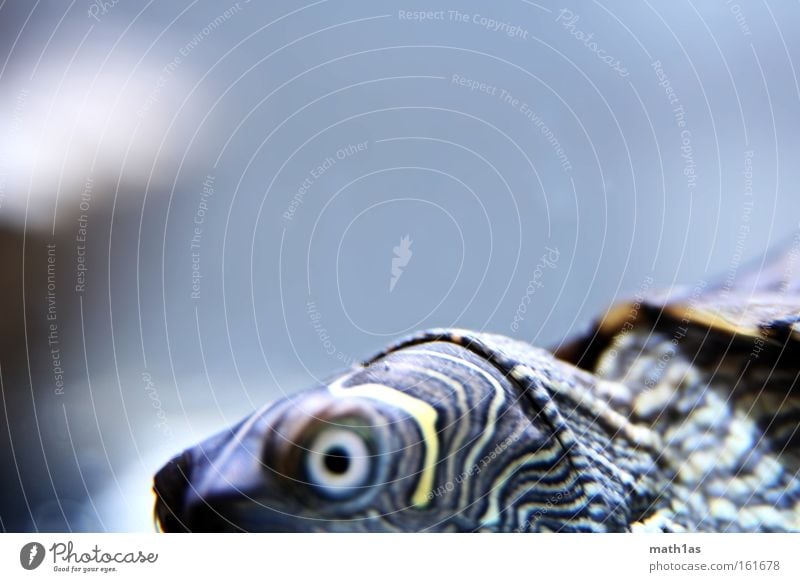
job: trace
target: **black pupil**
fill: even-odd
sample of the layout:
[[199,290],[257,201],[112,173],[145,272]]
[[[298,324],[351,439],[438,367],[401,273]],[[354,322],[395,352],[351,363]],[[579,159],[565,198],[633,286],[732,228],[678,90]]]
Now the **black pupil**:
[[348,452],[343,447],[335,446],[327,450],[324,457],[324,463],[326,468],[332,473],[340,475],[346,473],[350,464],[350,458]]

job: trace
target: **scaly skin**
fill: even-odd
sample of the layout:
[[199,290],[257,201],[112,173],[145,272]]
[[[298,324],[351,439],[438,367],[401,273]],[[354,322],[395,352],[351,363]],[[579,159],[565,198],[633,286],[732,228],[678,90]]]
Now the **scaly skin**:
[[777,454],[774,439],[779,433],[763,429],[764,418],[751,419],[728,385],[712,369],[699,366],[690,354],[698,345],[692,338],[673,343],[667,330],[652,334],[649,327],[642,325],[619,335],[592,361],[591,373],[528,344],[501,336],[458,330],[431,330],[400,342],[368,362],[320,386],[263,408],[233,428],[178,456],[156,475],[157,517],[165,531],[799,531],[800,488],[790,456]]

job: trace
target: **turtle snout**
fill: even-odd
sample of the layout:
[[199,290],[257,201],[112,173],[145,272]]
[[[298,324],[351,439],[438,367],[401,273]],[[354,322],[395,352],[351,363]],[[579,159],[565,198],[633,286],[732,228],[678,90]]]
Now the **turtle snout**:
[[285,516],[262,505],[261,500],[270,503],[272,490],[268,476],[264,474],[262,461],[240,442],[228,447],[227,454],[223,454],[211,443],[190,449],[172,459],[155,474],[153,489],[156,497],[155,516],[159,529],[164,532],[214,532],[260,530],[266,527],[271,531],[288,531],[289,525],[281,524]]
[[185,532],[189,530],[183,519],[185,509],[186,495],[190,482],[192,463],[190,455],[188,451],[173,458],[163,467],[157,473],[154,478],[154,485],[153,490],[156,497],[155,516],[158,525],[163,532]]

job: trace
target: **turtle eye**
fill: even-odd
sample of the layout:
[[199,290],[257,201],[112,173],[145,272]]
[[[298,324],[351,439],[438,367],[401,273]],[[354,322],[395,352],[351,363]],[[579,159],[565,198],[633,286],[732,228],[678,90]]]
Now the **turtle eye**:
[[312,442],[306,454],[305,465],[309,482],[327,496],[339,499],[354,496],[366,482],[371,472],[372,461],[367,444],[362,436],[354,430],[332,428],[321,431]]

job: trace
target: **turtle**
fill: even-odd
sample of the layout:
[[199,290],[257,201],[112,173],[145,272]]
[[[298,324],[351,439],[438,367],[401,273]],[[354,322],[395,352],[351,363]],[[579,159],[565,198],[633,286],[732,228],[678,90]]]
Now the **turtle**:
[[700,283],[663,292],[650,292],[651,277],[633,299],[615,305],[581,333],[548,350],[499,334],[461,329],[430,329],[400,340],[369,359],[309,389],[265,405],[235,425],[176,456],[154,475],[156,528],[165,532],[230,531],[306,532],[325,531],[372,532],[696,532],[800,531],[800,277],[794,274],[798,245],[793,243],[711,284]]

